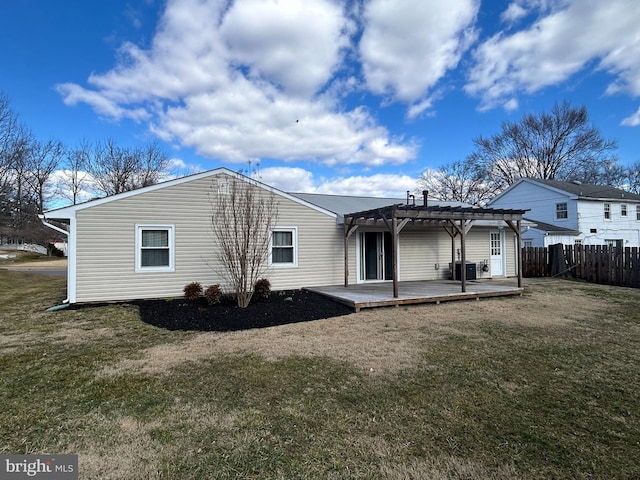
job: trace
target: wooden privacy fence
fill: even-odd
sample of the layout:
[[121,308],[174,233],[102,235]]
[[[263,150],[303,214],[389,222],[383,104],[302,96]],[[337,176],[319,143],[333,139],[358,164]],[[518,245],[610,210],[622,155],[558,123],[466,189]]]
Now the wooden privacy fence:
[[552,271],[550,249],[545,247],[525,247],[522,251],[523,277],[564,276],[571,276],[595,283],[634,287],[640,287],[640,250],[636,247],[617,248],[600,245],[578,246],[569,246],[565,245],[562,250],[564,257],[564,269]]

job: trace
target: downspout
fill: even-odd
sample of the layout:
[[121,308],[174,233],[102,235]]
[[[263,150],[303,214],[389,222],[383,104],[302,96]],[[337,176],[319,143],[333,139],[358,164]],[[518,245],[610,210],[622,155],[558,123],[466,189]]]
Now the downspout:
[[[40,219],[43,225],[56,231],[63,234],[67,237],[67,244],[68,246],[68,242],[69,232],[46,221],[46,218],[44,214],[39,214],[38,216]],[[61,302],[64,304],[68,304],[70,300],[69,299],[68,297]]]
[[45,217],[44,214],[39,214],[38,216],[43,224],[44,225],[54,230],[67,236],[68,238],[69,233],[68,231],[58,227],[52,224],[47,222]]

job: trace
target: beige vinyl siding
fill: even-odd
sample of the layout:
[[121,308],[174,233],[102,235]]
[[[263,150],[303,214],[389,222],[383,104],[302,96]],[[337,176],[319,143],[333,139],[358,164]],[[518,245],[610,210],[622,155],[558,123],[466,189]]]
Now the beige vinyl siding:
[[[405,281],[420,280],[450,279],[451,248],[451,238],[441,227],[421,229],[407,227],[400,232],[400,280]],[[497,229],[488,227],[473,227],[466,235],[466,260],[475,264],[477,277],[479,279],[491,277],[491,272],[482,272],[482,263],[490,260],[490,250],[489,233]],[[515,253],[513,235],[506,233],[504,253],[507,257],[507,275],[516,275],[514,256]],[[455,260],[460,261],[457,252],[460,247],[460,237],[457,235],[455,244],[456,254]],[[439,270],[435,268],[435,263],[439,263]]]
[[[216,263],[215,239],[211,224],[211,206],[208,196],[215,178],[208,177],[130,196],[77,211],[77,285],[76,302],[87,302],[144,298],[160,298],[181,296],[186,283],[197,281],[206,286],[215,283],[224,284],[221,266]],[[277,225],[298,227],[298,267],[291,269],[270,269],[266,274],[275,290],[297,288],[308,285],[325,285],[343,282],[342,255],[342,229],[337,227],[335,217],[277,195],[279,210]],[[175,271],[166,273],[135,273],[135,229],[137,224],[173,225],[175,229]],[[260,189],[261,194],[273,195],[267,191]]]
[[[401,231],[399,240],[400,250],[399,277],[401,281],[445,279],[449,277],[448,264],[450,260],[451,244],[450,237],[443,228],[416,228],[406,227]],[[435,268],[435,263],[439,263],[439,269]]]
[[[476,263],[477,279],[492,278],[492,271],[482,272],[481,263],[486,260],[490,267],[490,233],[498,231],[498,227],[473,227],[467,235],[467,260]],[[515,242],[515,234],[506,226],[502,228],[503,242],[503,247],[502,252],[505,263],[505,269],[504,276],[513,276],[517,275],[515,255],[516,255]]]
[[506,276],[517,276],[517,238],[515,234],[510,230],[505,230],[505,249],[507,257],[506,258]]
[[482,264],[485,260],[490,266],[490,232],[496,230],[496,228],[492,228],[479,226],[480,227],[472,227],[468,233],[466,239],[466,243],[467,247],[466,252],[466,260],[472,262],[476,265],[476,279],[491,278],[491,272],[482,272]]
[[287,227],[297,227],[298,266],[294,268],[285,267],[281,268],[271,268],[268,273],[268,277],[274,289],[293,289],[308,286],[317,286],[343,283],[344,276],[343,269],[343,229],[337,225],[335,218],[316,211],[307,207],[291,201],[280,201],[278,222],[276,226]]

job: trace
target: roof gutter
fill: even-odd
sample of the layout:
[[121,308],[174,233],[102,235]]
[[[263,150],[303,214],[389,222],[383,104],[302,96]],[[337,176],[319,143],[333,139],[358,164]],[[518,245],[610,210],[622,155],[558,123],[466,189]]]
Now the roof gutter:
[[[46,218],[44,214],[39,214],[38,216],[41,221],[43,225],[67,236],[67,239],[69,236],[69,232],[46,221]],[[69,304],[70,301],[68,297],[62,301],[63,306],[65,304]]]
[[40,214],[37,216],[41,219],[42,224],[54,230],[67,236],[68,237],[69,236],[69,232],[46,221],[46,218],[44,214]]

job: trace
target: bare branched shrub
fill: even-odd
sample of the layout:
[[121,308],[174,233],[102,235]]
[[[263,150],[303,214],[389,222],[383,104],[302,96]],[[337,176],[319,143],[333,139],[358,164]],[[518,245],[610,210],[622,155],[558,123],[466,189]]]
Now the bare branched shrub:
[[264,275],[268,265],[271,231],[277,220],[278,207],[274,194],[258,186],[257,182],[245,177],[235,177],[225,176],[217,180],[211,194],[212,216],[211,220],[218,253],[218,259],[238,305],[243,308],[249,305],[256,281]]

